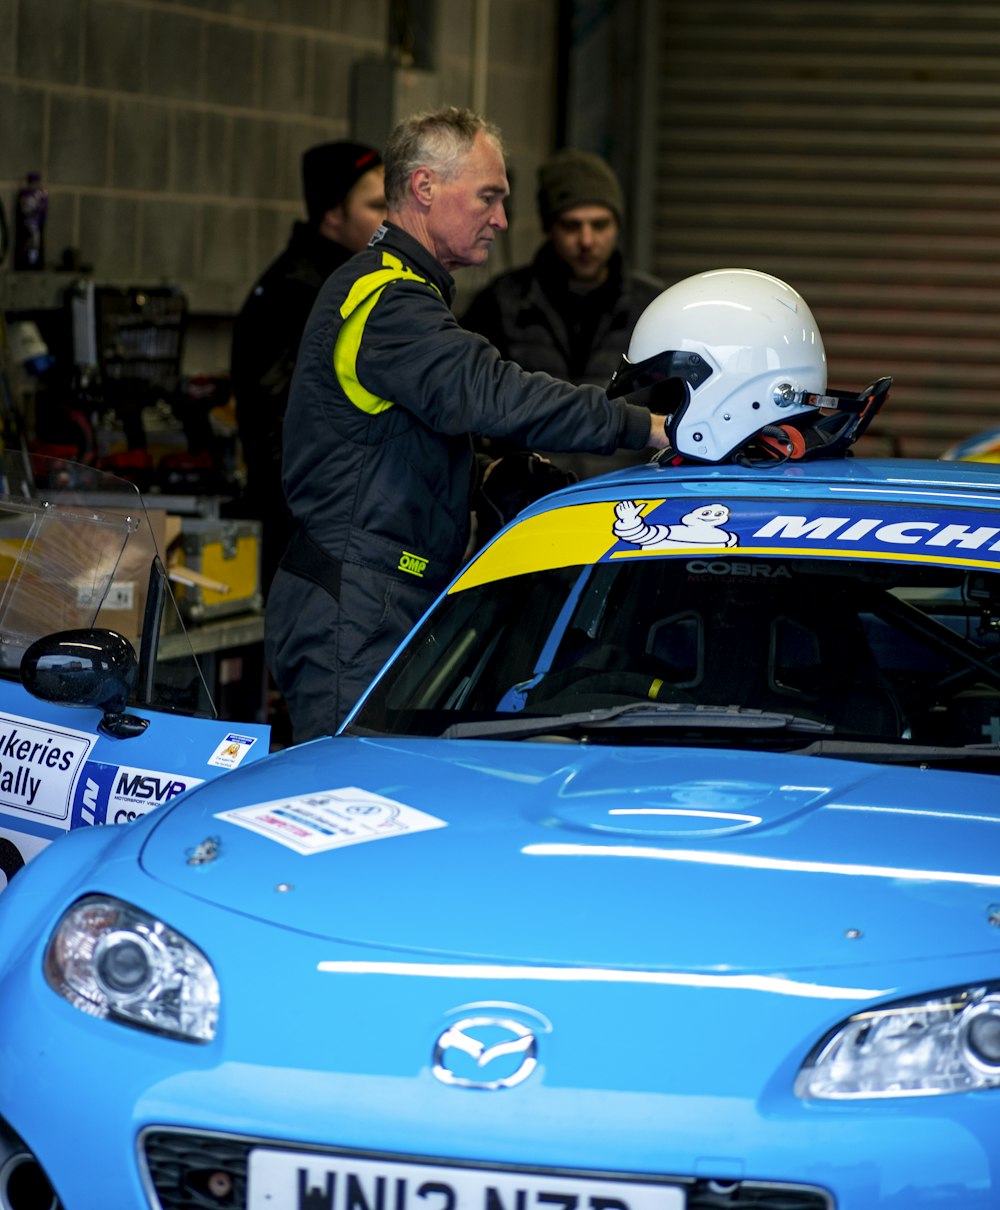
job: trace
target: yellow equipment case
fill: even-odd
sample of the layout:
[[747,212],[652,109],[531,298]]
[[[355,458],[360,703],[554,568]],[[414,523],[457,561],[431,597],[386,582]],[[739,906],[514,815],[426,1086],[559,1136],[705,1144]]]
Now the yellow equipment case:
[[183,517],[180,535],[171,547],[170,576],[184,621],[200,623],[232,615],[260,611],[263,604],[260,576],[261,522],[251,520],[191,518]]

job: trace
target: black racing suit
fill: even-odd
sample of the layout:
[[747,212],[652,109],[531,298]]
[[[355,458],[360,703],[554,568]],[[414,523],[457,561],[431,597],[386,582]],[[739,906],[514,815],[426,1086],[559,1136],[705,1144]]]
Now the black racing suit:
[[421,244],[389,222],[379,229],[371,244],[325,282],[301,342],[284,428],[283,485],[296,530],[288,555],[276,575],[267,604],[266,647],[270,670],[288,705],[296,741],[335,731],[368,683],[461,564],[468,545],[474,464],[470,432],[512,439],[527,446],[609,452],[618,447],[643,448],[649,443],[649,411],[607,396],[599,387],[575,387],[542,373],[529,374],[501,358],[485,339],[460,327],[450,309],[455,287],[452,277]]
[[296,221],[286,248],[256,281],[235,320],[231,351],[231,382],[237,410],[237,422],[247,476],[246,486],[240,505],[242,514],[262,521],[262,585],[265,595],[291,532],[281,488],[282,426],[301,336],[323,281],[350,258],[351,252],[342,245],[319,234],[312,225]]

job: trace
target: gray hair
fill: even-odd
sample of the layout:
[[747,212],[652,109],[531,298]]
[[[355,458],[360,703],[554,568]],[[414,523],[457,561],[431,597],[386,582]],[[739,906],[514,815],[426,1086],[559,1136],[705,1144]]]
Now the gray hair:
[[384,150],[385,177],[384,182],[386,200],[390,209],[401,205],[406,198],[412,171],[421,166],[429,167],[447,180],[454,178],[460,170],[462,160],[470,149],[477,135],[483,133],[492,139],[503,155],[502,138],[498,127],[471,110],[450,106],[439,110],[414,114],[402,120],[390,134]]

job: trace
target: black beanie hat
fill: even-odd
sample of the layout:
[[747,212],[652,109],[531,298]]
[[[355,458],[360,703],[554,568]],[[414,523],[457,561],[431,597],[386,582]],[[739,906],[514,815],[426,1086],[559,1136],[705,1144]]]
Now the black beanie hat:
[[367,145],[348,141],[337,141],[314,146],[305,151],[302,157],[302,175],[304,196],[310,223],[318,225],[327,211],[342,202],[350,190],[364,174],[382,163],[382,158],[377,150]]
[[543,228],[547,230],[558,212],[574,206],[588,204],[608,206],[621,224],[623,218],[624,200],[620,185],[610,166],[597,154],[572,149],[564,149],[556,153],[538,168],[538,207]]

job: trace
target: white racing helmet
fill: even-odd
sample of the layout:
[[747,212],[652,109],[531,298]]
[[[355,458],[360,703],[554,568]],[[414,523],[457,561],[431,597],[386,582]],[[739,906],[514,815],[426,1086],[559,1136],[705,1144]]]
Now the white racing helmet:
[[[654,387],[650,407],[669,413],[667,433],[675,453],[690,460],[715,463],[738,457],[751,444],[773,444],[782,457],[802,457],[807,450],[799,417],[818,417],[818,408],[846,408],[845,400],[858,401],[848,408],[855,422],[845,442],[845,423],[838,420],[836,436],[838,448],[856,437],[862,396],[826,395],[827,369],[823,340],[811,311],[799,293],[782,280],[754,269],[726,268],[696,274],[669,287],[648,305],[634,327],[627,353],[611,380],[609,394],[615,397]],[[813,444],[829,454],[831,440],[825,437]]]

